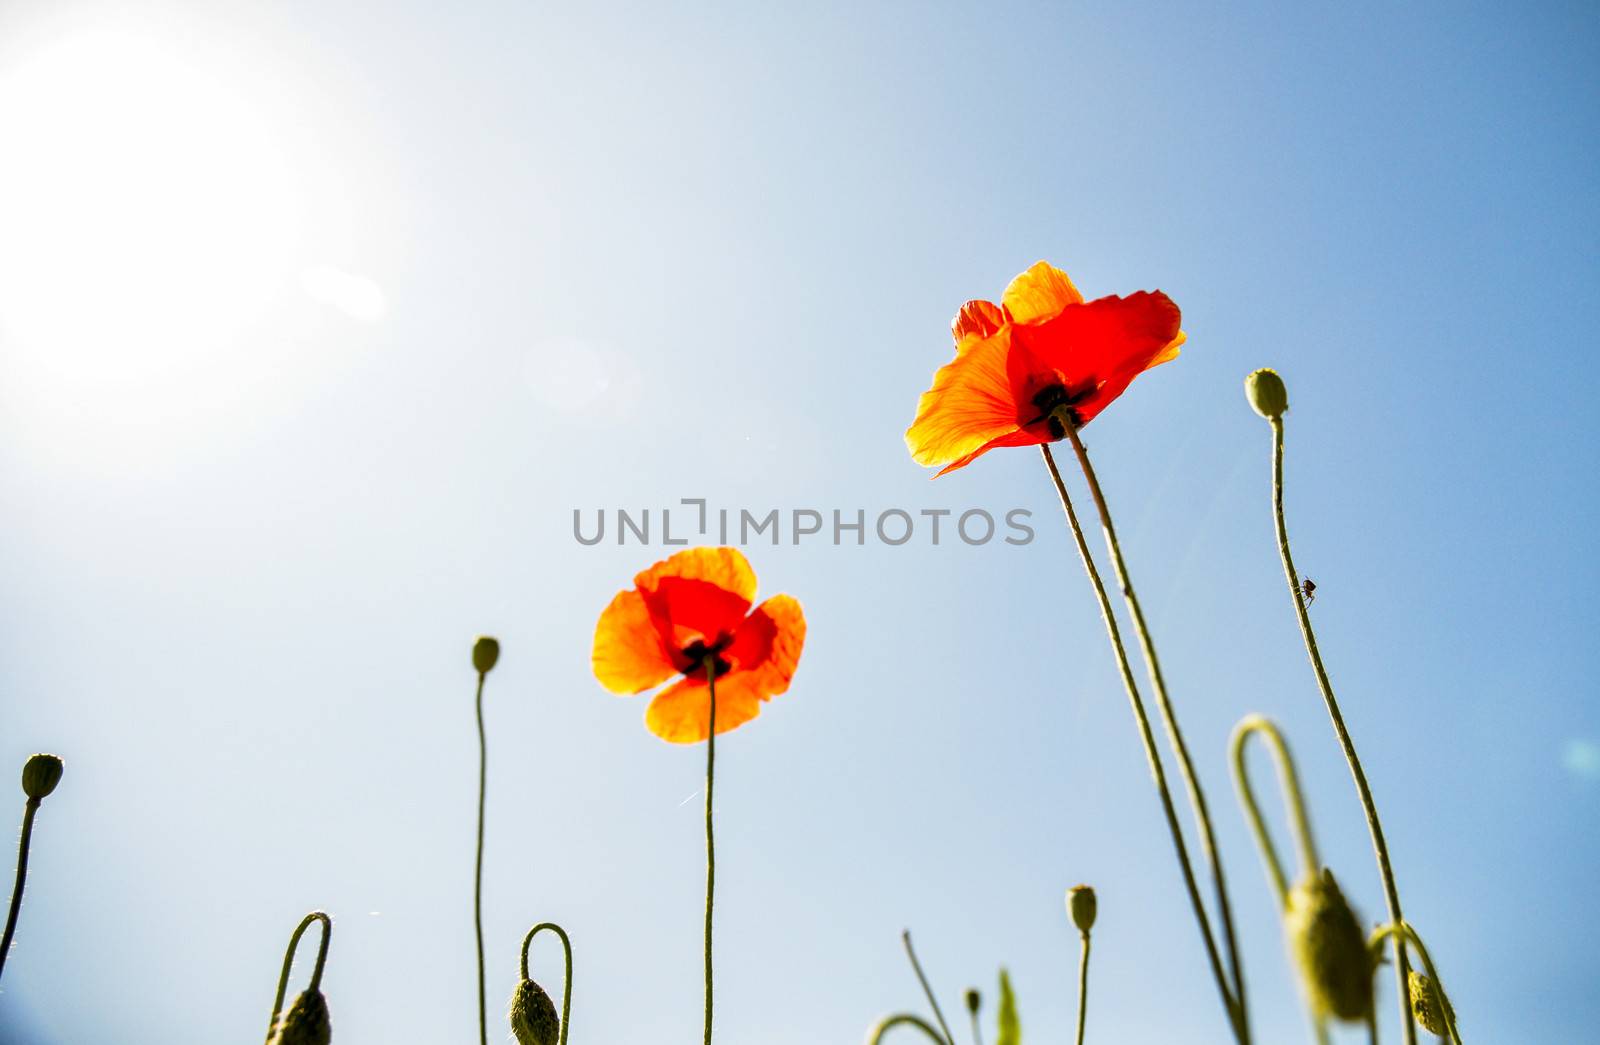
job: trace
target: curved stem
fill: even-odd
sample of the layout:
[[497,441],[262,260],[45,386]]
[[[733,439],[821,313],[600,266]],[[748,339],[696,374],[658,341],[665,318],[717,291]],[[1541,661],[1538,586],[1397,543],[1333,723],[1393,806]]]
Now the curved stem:
[[1212,875],[1218,915],[1232,978],[1233,998],[1236,1011],[1236,1030],[1242,1042],[1249,1042],[1248,1004],[1232,914],[1223,868],[1207,803],[1168,693],[1154,644],[1122,553],[1110,512],[1095,471],[1075,425],[1064,413],[1059,415],[1087,482],[1101,521],[1105,541],[1112,558],[1115,575],[1132,618],[1165,731],[1178,762],[1198,829],[1204,855]]
[[[1397,948],[1403,949],[1404,943],[1415,947],[1422,959],[1425,971],[1431,980],[1440,1003],[1441,1014],[1445,1021],[1451,1045],[1462,1045],[1456,1023],[1455,1013],[1427,947],[1410,924],[1403,921],[1382,926],[1375,930],[1369,939],[1369,949],[1378,949],[1385,937],[1393,937]],[[1409,1012],[1410,1005],[1409,982],[1405,998]]]
[[314,991],[319,989],[331,939],[331,918],[323,911],[313,911],[304,917],[292,934],[286,950],[277,987],[266,1040],[271,1043],[285,1001],[288,981],[300,941],[313,922],[321,922],[321,938],[311,980],[308,989]]
[[1091,942],[1089,932],[1081,932],[1081,940],[1079,974],[1079,986],[1076,1045],[1084,1045],[1085,1038],[1089,959]]
[[36,797],[29,797],[26,802],[20,837],[15,884],[3,935],[0,939],[0,974],[3,974],[4,966],[12,944],[19,915],[24,891],[34,818],[42,800]]
[[1212,973],[1237,1040],[1247,1043],[1248,1033],[1223,968],[1216,941],[1199,890],[1147,712],[1137,686],[1105,586],[1091,554],[1070,498],[1048,445],[1040,445],[1041,452],[1057,491],[1084,567],[1096,596],[1141,739],[1182,873],[1187,894],[1203,939]]
[[552,922],[543,922],[536,925],[525,935],[520,954],[520,973],[522,981],[530,979],[529,952],[532,941],[539,932],[547,930],[554,932],[558,937],[563,947],[565,966],[563,1000],[559,1041],[559,1045],[566,1045],[567,1041],[572,989],[573,962],[571,945],[568,935],[562,927]]
[[475,703],[480,756],[477,832],[474,895],[474,914],[477,952],[479,1020],[480,1024],[480,1045],[487,1045],[486,984],[482,914],[482,876],[485,824],[486,786],[486,736],[483,711],[483,694],[487,671],[479,671]]
[[935,1016],[937,1022],[943,1034],[943,1041],[950,1045],[954,1045],[954,1039],[914,950],[909,930],[904,930],[902,934],[903,945],[914,972]]
[[[1271,419],[1273,438],[1273,507],[1277,543],[1303,640],[1324,702],[1354,780],[1366,819],[1382,881],[1389,920],[1397,924],[1403,921],[1398,892],[1384,835],[1368,782],[1339,707],[1320,654],[1290,550],[1283,505],[1284,427],[1282,417]],[[1397,939],[1394,944],[1396,977],[1406,1045],[1417,1045],[1416,1028],[1409,1002],[1408,963],[1403,944]]]
[[1250,715],[1237,724],[1230,742],[1230,761],[1239,798],[1266,864],[1281,910],[1288,905],[1288,882],[1267,830],[1250,782],[1245,763],[1245,746],[1251,735],[1260,734],[1268,742],[1276,764],[1286,806],[1289,810],[1301,863],[1302,877],[1316,874],[1320,865],[1295,765],[1286,741],[1274,723],[1260,715]]
[[709,656],[705,661],[709,700],[705,801],[705,830],[707,865],[704,925],[704,1044],[710,1045],[712,1038],[713,1006],[713,910],[715,879],[715,854],[713,824],[714,757],[715,753],[716,717],[715,662]]
[[909,1014],[897,1014],[881,1020],[870,1029],[867,1038],[868,1045],[878,1045],[887,1031],[896,1026],[911,1026],[918,1029],[939,1045],[946,1045],[946,1041],[927,1023],[919,1017]]

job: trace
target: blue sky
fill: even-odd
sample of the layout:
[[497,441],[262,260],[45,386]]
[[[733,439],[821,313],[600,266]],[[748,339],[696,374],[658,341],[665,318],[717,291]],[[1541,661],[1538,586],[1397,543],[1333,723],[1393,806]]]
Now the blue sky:
[[1319,584],[1313,618],[1384,817],[1406,908],[1439,960],[1471,1040],[1576,1041],[1600,1020],[1592,963],[1600,850],[1600,713],[1596,712],[1595,381],[1579,328],[1597,305],[1600,18],[1588,5],[808,5],[89,4],[12,0],[0,21],[0,378],[0,763],[59,750],[68,773],[40,816],[28,903],[0,996],[0,1042],[204,1042],[261,1034],[287,933],[314,906],[337,919],[327,986],[340,1041],[439,1042],[475,1034],[471,883],[475,764],[469,642],[496,633],[505,653],[489,684],[490,818],[485,886],[492,1008],[511,993],[521,932],[546,917],[565,923],[578,950],[573,1042],[687,1042],[700,1033],[701,752],[662,744],[642,729],[643,702],[604,694],[587,667],[594,617],[662,548],[577,545],[572,509],[665,507],[692,496],[737,509],[1031,509],[1038,536],[1028,547],[810,542],[749,549],[763,589],[803,600],[811,634],[793,689],[719,747],[719,1041],[857,1041],[876,1015],[921,1004],[897,939],[910,926],[946,1005],[1010,967],[1030,1041],[1069,1034],[1077,947],[1061,898],[1079,880],[1099,890],[1090,1040],[1224,1042],[1226,1033],[1098,616],[1035,453],[1008,450],[931,484],[900,438],[948,343],[950,314],[1042,257],[1065,267],[1089,296],[1161,287],[1183,307],[1189,345],[1087,430],[1219,825],[1261,1041],[1299,1040],[1305,1029],[1260,864],[1231,795],[1224,754],[1232,724],[1253,710],[1281,721],[1298,753],[1323,854],[1369,922],[1383,907],[1360,810],[1304,660],[1271,540],[1267,428],[1242,401],[1243,374],[1272,364],[1290,385],[1288,503],[1298,562]]

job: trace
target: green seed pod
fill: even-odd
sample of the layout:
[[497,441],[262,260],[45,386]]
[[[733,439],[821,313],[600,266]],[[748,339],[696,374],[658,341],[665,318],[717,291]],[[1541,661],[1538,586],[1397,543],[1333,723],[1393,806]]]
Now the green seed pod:
[[1262,417],[1270,420],[1280,418],[1288,406],[1286,388],[1284,383],[1273,369],[1263,368],[1250,373],[1245,380],[1245,388],[1248,399],[1253,409]]
[[543,988],[530,979],[523,979],[516,990],[511,1001],[509,1017],[513,1033],[519,1045],[557,1045],[559,1038],[560,1020],[553,1002]]
[[1416,1021],[1432,1034],[1442,1037],[1446,1036],[1449,1022],[1453,1022],[1454,1012],[1448,1001],[1437,990],[1433,981],[1425,974],[1414,969],[1409,971],[1408,984],[1412,1010]]
[[31,799],[41,799],[51,794],[57,786],[63,775],[63,762],[58,756],[40,753],[32,755],[26,762],[22,771],[21,781],[24,792]]
[[1289,950],[1313,1013],[1320,1017],[1331,1017],[1350,1022],[1365,1020],[1372,1011],[1374,963],[1358,920],[1339,889],[1330,870],[1324,869],[1321,875],[1302,880],[1291,890],[1284,920]]
[[1078,885],[1068,890],[1067,897],[1067,908],[1074,925],[1084,934],[1089,933],[1095,922],[1097,914],[1097,898],[1094,889],[1087,885]]
[[472,652],[472,662],[478,673],[485,674],[494,668],[498,660],[500,649],[498,641],[494,637],[480,636],[475,641]]
[[272,1041],[274,1045],[329,1045],[331,1038],[331,1027],[326,999],[320,990],[312,989],[301,993],[279,1023]]
[[966,1007],[970,1014],[976,1016],[981,1008],[981,993],[975,988],[968,988],[965,992],[965,1001]]

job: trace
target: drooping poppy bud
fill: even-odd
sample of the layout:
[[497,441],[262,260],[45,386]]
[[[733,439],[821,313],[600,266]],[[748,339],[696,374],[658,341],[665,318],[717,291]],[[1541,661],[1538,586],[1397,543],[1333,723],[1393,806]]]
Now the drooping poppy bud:
[[1261,368],[1249,374],[1245,380],[1245,386],[1247,397],[1253,409],[1262,417],[1271,420],[1279,418],[1288,409],[1287,396],[1285,384],[1276,372],[1269,368]]
[[485,674],[494,668],[498,660],[500,649],[498,641],[494,637],[480,636],[475,641],[472,652],[472,660],[474,667],[479,674]]
[[1373,984],[1374,962],[1358,920],[1339,889],[1331,871],[1325,868],[1320,875],[1305,878],[1290,891],[1284,922],[1290,954],[1300,976],[1310,1007],[1315,1015],[1349,1021],[1364,1021],[1373,1008]]
[[326,999],[319,989],[313,988],[299,994],[288,1011],[279,1022],[273,1040],[273,1045],[329,1045],[331,1038],[331,1027]]
[[560,1020],[553,1002],[544,989],[531,979],[523,979],[517,988],[512,999],[509,1015],[512,1031],[519,1045],[557,1045],[559,1038]]
[[1089,933],[1095,922],[1097,914],[1097,899],[1094,889],[1087,885],[1078,885],[1068,890],[1067,897],[1067,908],[1074,925],[1084,934]]
[[1430,977],[1418,970],[1409,970],[1408,985],[1412,1011],[1418,1023],[1431,1033],[1443,1037],[1448,1033],[1448,1023],[1453,1022],[1454,1012],[1447,999],[1443,997]]
[[64,769],[62,759],[52,754],[33,754],[24,765],[21,778],[22,788],[29,799],[38,800],[51,794],[57,786],[62,777]]

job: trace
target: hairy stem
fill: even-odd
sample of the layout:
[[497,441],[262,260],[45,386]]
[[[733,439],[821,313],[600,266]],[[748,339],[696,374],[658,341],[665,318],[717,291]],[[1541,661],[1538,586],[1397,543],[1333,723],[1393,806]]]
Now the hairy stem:
[[560,925],[552,922],[545,922],[535,925],[525,936],[520,953],[520,971],[521,979],[526,980],[530,979],[529,952],[532,941],[539,932],[548,930],[554,932],[558,937],[563,947],[565,967],[563,999],[559,1039],[559,1045],[566,1045],[567,1041],[572,991],[573,962],[571,945],[568,935]]
[[1056,489],[1086,573],[1097,598],[1123,683],[1129,699],[1149,766],[1178,859],[1188,897],[1205,946],[1210,967],[1236,1038],[1243,1045],[1248,1039],[1241,1015],[1224,970],[1210,922],[1201,897],[1149,718],[1137,685],[1105,586],[1090,551],[1069,495],[1048,445],[1041,445],[1041,452]]
[[1084,1045],[1085,1037],[1089,962],[1091,945],[1090,932],[1081,932],[1080,962],[1079,967],[1079,982],[1076,1045]]
[[1062,416],[1062,423],[1087,482],[1101,521],[1104,539],[1111,556],[1115,575],[1135,628],[1163,725],[1179,766],[1198,829],[1203,853],[1212,875],[1218,915],[1232,980],[1236,1032],[1244,1044],[1249,1041],[1248,1009],[1245,986],[1225,876],[1206,799],[1176,717],[1150,631],[1132,582],[1099,480],[1076,428],[1069,417]]
[[474,893],[474,913],[477,954],[478,988],[478,1011],[480,1027],[480,1045],[487,1045],[486,983],[482,913],[482,874],[485,826],[486,784],[486,736],[483,711],[483,696],[486,672],[479,671],[476,693],[476,716],[480,753],[476,855]]
[[715,878],[715,854],[713,824],[713,800],[716,721],[715,665],[711,657],[705,661],[709,693],[707,752],[705,798],[705,831],[707,866],[704,924],[704,1044],[710,1045],[712,1038],[713,1006],[713,909]]
[[41,803],[41,798],[29,797],[26,802],[21,831],[14,888],[3,936],[0,940],[0,974],[3,974],[5,964],[14,936],[24,892],[33,825],[36,813]]
[[[1283,505],[1284,424],[1281,417],[1270,418],[1273,434],[1273,507],[1277,544],[1305,647],[1332,724],[1346,759],[1363,808],[1382,882],[1390,922],[1400,924],[1403,920],[1398,892],[1383,831],[1368,782],[1332,688],[1319,650],[1290,550]],[[1403,943],[1397,938],[1394,943],[1396,980],[1406,1045],[1416,1045],[1417,1037],[1415,1024],[1409,1001],[1408,962]]]

